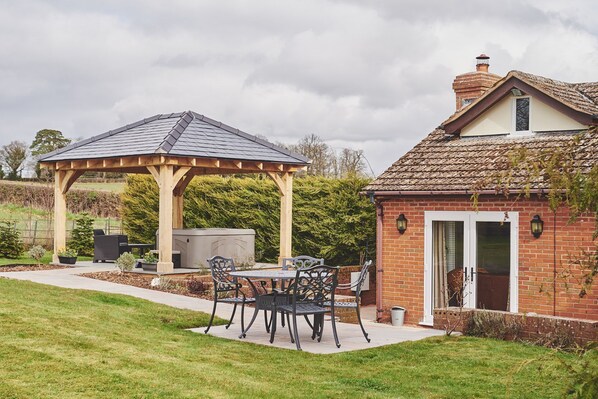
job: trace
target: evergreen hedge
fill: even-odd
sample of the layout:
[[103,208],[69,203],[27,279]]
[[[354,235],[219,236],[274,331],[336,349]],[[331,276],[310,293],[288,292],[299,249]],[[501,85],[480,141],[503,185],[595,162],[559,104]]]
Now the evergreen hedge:
[[[363,256],[373,258],[375,251],[375,208],[366,197],[357,194],[369,181],[361,178],[334,179],[319,177],[307,177],[294,180],[293,199],[293,255],[304,254],[324,258],[327,264],[334,265],[358,264]],[[256,261],[275,262],[278,256],[279,237],[280,201],[277,188],[271,180],[264,176],[231,177],[203,176],[194,179],[185,192],[184,224],[185,228],[250,228],[256,231]],[[122,199],[121,217],[130,241],[143,242],[154,242],[158,223],[158,187],[150,175],[129,175]]]

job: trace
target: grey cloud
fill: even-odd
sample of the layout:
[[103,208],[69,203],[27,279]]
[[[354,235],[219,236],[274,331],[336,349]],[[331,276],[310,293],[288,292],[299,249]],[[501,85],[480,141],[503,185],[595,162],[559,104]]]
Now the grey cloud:
[[594,21],[597,6],[591,2],[546,0],[496,2],[410,1],[244,0],[219,1],[149,0],[116,1],[42,0],[0,1],[0,146],[16,138],[30,141],[37,130],[48,128],[61,130],[69,137],[87,137],[154,114],[192,109],[255,134],[264,134],[272,141],[295,141],[305,134],[315,133],[339,146],[363,148],[377,172],[383,170],[453,112],[452,80],[456,74],[473,70],[474,57],[484,50],[491,56],[491,70],[502,75],[514,68],[569,81],[596,80],[598,37]]

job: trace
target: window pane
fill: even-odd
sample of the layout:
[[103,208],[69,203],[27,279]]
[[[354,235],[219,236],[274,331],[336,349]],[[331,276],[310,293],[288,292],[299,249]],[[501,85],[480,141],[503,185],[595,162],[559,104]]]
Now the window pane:
[[516,131],[529,131],[529,103],[529,98],[522,98],[516,100]]
[[510,223],[490,222],[476,222],[477,240],[477,301],[476,308],[485,309],[508,311],[509,305],[510,259],[511,254],[510,239]]
[[433,232],[433,287],[432,304],[433,308],[444,308],[448,306],[460,306],[463,299],[463,288],[464,262],[463,258],[464,250],[464,222],[460,221],[434,221],[432,226]]

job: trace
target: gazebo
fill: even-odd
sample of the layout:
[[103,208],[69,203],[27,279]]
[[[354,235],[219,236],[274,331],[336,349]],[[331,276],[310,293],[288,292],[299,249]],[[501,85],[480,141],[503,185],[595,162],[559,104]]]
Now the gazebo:
[[86,171],[92,171],[151,174],[159,185],[159,224],[158,241],[159,261],[157,267],[158,272],[167,273],[173,271],[172,252],[172,228],[183,228],[184,191],[194,176],[212,174],[265,173],[273,179],[280,192],[280,257],[291,257],[292,217],[292,186],[294,173],[305,168],[310,162],[306,157],[292,152],[249,134],[191,111],[181,113],[160,114],[84,140],[44,155],[40,160],[41,166],[55,171],[54,201],[54,250],[53,261],[58,262],[57,251],[66,246],[66,194],[74,182]]

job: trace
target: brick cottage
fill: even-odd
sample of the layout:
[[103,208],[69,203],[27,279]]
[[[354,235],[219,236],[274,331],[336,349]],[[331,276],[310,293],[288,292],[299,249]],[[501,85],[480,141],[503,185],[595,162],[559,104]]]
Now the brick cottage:
[[[598,284],[583,298],[579,298],[579,288],[566,283],[558,274],[571,266],[571,259],[583,251],[595,251],[596,245],[593,236],[596,221],[592,215],[587,215],[570,224],[568,209],[551,210],[547,200],[538,194],[547,188],[538,183],[531,198],[518,200],[496,193],[495,185],[479,185],[496,174],[497,165],[504,164],[515,147],[533,150],[560,147],[572,143],[578,133],[589,129],[593,132],[588,139],[577,144],[587,167],[598,163],[598,133],[594,133],[598,120],[598,83],[565,83],[513,70],[503,77],[488,73],[489,57],[482,55],[477,58],[476,71],[457,76],[453,84],[458,111],[364,189],[377,204],[378,320],[389,321],[391,306],[401,306],[406,309],[405,322],[409,324],[433,325],[434,309],[461,305],[466,308],[484,309],[598,320]],[[512,194],[523,191],[523,183],[515,179],[508,188]],[[543,222],[541,234],[531,232],[532,220]],[[477,209],[473,209],[471,195],[475,191],[481,193]]]

